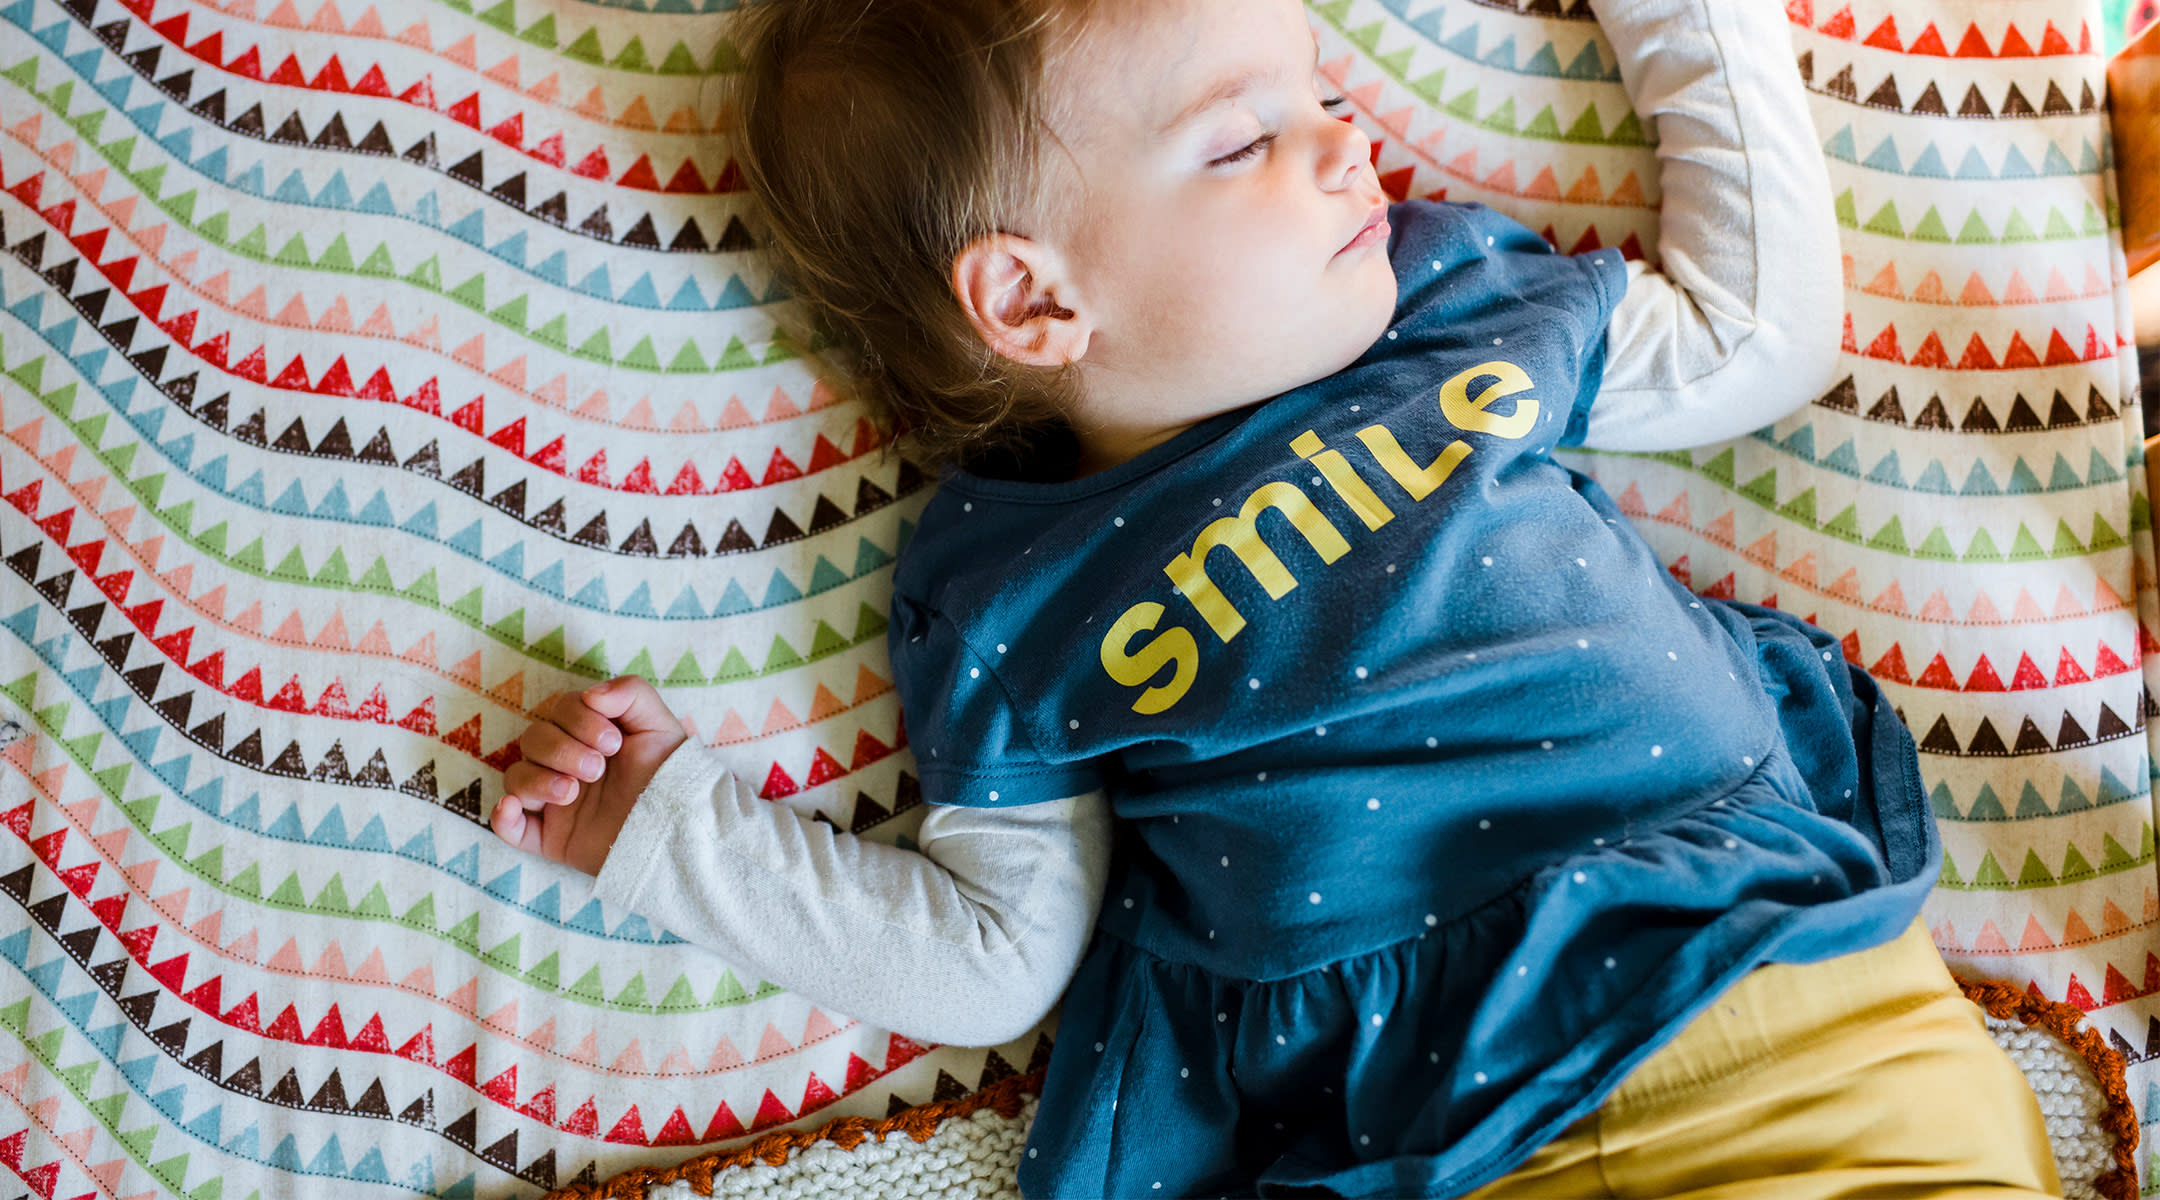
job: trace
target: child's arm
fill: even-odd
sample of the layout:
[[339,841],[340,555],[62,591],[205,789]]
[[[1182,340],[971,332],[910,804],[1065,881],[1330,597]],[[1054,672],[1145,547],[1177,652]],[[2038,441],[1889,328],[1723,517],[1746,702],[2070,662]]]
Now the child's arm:
[[[643,679],[619,676],[590,708],[575,705],[528,730],[530,762],[513,765],[495,828],[515,845],[528,808],[550,821],[579,816],[581,804],[595,806],[578,835],[534,841],[525,847],[596,873],[595,896],[641,914],[748,971],[840,1012],[927,1042],[997,1045],[1026,1033],[1058,1002],[1091,933],[1106,879],[1110,833],[1106,803],[1099,792],[1047,803],[986,810],[932,805],[916,835],[919,852],[857,838],[759,797],[733,777],[722,757],[682,735],[657,693]],[[567,773],[587,749],[609,760],[570,800],[542,801],[553,773]],[[599,750],[616,725],[618,746],[636,749],[641,737],[675,732],[664,759],[625,758]],[[608,786],[630,789],[631,803],[607,805]]]
[[1842,343],[1843,287],[1842,255],[1828,175],[1794,57],[1785,6],[1768,0],[1593,0],[1602,29],[1617,54],[1624,85],[1639,116],[1655,125],[1661,168],[1660,272],[1631,261],[1630,282],[1608,328],[1605,380],[1588,414],[1586,446],[1620,450],[1675,449],[1729,439],[1771,423],[1817,398],[1834,383]]

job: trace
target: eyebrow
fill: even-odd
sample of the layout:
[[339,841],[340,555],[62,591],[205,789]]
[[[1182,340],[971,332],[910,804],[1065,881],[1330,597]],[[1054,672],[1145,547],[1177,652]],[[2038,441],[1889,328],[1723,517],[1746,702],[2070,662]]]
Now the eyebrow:
[[[1254,68],[1220,80],[1203,94],[1157,129],[1157,136],[1165,135],[1187,124],[1215,106],[1236,98],[1250,89],[1253,84],[1266,80],[1274,74],[1272,70]],[[1314,40],[1314,67],[1318,69],[1320,48],[1316,34]]]

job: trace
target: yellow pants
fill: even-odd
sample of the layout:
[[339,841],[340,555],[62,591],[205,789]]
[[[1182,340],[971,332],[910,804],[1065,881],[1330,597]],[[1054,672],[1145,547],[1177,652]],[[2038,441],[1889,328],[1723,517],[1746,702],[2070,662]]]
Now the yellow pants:
[[1982,1012],[1956,987],[1923,925],[1883,946],[1812,965],[1769,964],[1751,973],[1626,1078],[1598,1109],[1573,1124],[1514,1172],[1470,1194],[1473,1200],[1643,1198],[1699,1200],[1798,1200],[2060,1196],[2061,1189],[2038,1103],[2023,1074],[1987,1033]]

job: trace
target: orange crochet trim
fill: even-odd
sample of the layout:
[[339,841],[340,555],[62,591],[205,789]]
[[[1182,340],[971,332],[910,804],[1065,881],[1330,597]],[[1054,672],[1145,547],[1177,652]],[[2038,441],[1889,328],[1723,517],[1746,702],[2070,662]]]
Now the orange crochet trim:
[[860,1117],[841,1117],[813,1131],[783,1130],[768,1134],[747,1145],[731,1150],[717,1151],[665,1168],[640,1167],[626,1170],[598,1184],[566,1186],[549,1193],[543,1200],[643,1200],[650,1188],[686,1181],[698,1195],[712,1196],[714,1176],[720,1171],[763,1163],[774,1167],[785,1164],[794,1152],[828,1139],[844,1150],[853,1150],[867,1137],[882,1142],[889,1133],[903,1132],[919,1143],[927,1141],[945,1120],[966,1116],[987,1106],[1009,1120],[1018,1116],[1024,1096],[1040,1093],[1045,1071],[1041,1070],[1010,1077],[961,1099],[918,1105],[878,1121]]
[[2106,1200],[2134,1200],[2137,1195],[2135,1155],[2140,1131],[2127,1088],[2124,1059],[2093,1029],[2085,1026],[2085,1013],[2071,1004],[2044,999],[1999,981],[1971,980],[1952,974],[1967,997],[1991,1016],[2046,1030],[2081,1054],[2109,1102],[2098,1123],[2112,1138],[2115,1169],[2096,1177],[2094,1187]]

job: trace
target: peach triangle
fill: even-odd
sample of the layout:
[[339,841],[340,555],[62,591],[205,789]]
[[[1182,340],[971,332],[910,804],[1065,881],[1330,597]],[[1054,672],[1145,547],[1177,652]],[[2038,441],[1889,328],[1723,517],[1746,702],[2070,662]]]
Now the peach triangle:
[[481,1020],[482,1024],[505,1033],[515,1036],[518,1023],[519,1011],[518,1001],[514,998],[505,1005]]
[[325,2],[318,8],[306,27],[311,31],[331,33],[346,33],[346,24],[334,3]]
[[756,423],[747,411],[739,396],[731,395],[723,409],[717,428],[723,430],[730,430],[752,426]]
[[407,990],[431,997],[435,995],[436,986],[431,964],[423,963],[399,982],[398,986]]
[[1945,594],[1942,589],[1937,589],[1928,597],[1919,614],[1922,620],[1941,622],[1949,622],[1953,617]]
[[294,973],[300,973],[305,969],[297,949],[296,939],[289,937],[271,957],[266,965],[277,970]]
[[364,335],[385,338],[396,338],[396,331],[390,319],[388,305],[379,303],[376,309],[371,313],[359,332]]
[[1767,566],[1775,567],[1777,555],[1776,540],[1776,531],[1772,530],[1742,551],[1743,555]]
[[517,56],[511,55],[484,72],[482,76],[514,90],[520,88],[520,65]]
[[597,1064],[596,1032],[589,1030],[573,1049],[564,1055],[568,1059],[589,1064]]
[[429,314],[421,325],[401,339],[409,344],[437,352],[441,351],[441,341],[438,327],[440,318],[434,314]]
[[122,825],[103,834],[93,836],[90,840],[109,861],[117,865],[125,855],[126,846],[132,831],[132,826]]
[[436,651],[434,641],[434,634],[431,630],[398,657],[402,660],[424,666],[433,667],[436,663]]
[[2128,607],[2103,576],[2096,581],[2095,599],[2091,611],[2110,611]]
[[598,421],[606,421],[611,419],[611,404],[607,394],[603,389],[592,393],[588,398],[576,411],[577,415]]
[[108,176],[108,169],[101,165],[93,171],[72,178],[72,182],[92,201],[102,203],[100,194]]
[[350,649],[347,633],[341,610],[334,609],[330,618],[313,640],[313,645],[320,648],[341,651]]
[[2073,908],[2065,919],[2063,936],[2061,940],[2063,944],[2075,944],[2088,943],[2095,940],[2095,936],[2083,917]]
[[1399,139],[1408,140],[1411,117],[1415,111],[1414,106],[1405,106],[1389,113],[1376,115],[1374,119],[1385,129]]
[[[64,761],[36,774],[33,778],[41,791],[48,796],[56,796],[62,792],[70,771],[70,764]],[[21,744],[28,745],[27,739]]]
[[1976,270],[1969,275],[1959,298],[1960,303],[1969,306],[1994,306],[1996,301],[1993,295],[1988,289]]
[[2021,938],[2019,949],[2025,951],[2038,951],[2054,948],[2055,944],[2039,923],[2036,915],[2028,915],[2028,920]]
[[644,1073],[646,1069],[639,1039],[635,1038],[615,1057],[610,1069],[620,1073]]
[[474,1016],[477,991],[477,976],[469,978],[442,999],[445,1004],[468,1016]]
[[534,389],[532,394],[534,398],[554,407],[560,408],[565,406],[567,392],[566,377],[559,373],[554,378]]
[[2002,618],[1990,596],[1984,590],[1978,592],[1974,601],[1968,612],[1966,619],[1969,623],[1980,623],[1997,624],[2002,622]]
[[816,686],[809,715],[810,722],[815,723],[846,710],[848,706],[821,683]]
[[754,736],[740,715],[731,707],[716,733],[711,744],[716,745],[738,743],[750,740]]
[[1732,509],[1714,519],[1705,526],[1702,532],[1707,539],[1718,545],[1731,549],[1735,544],[1734,524],[1735,514]]
[[308,641],[305,630],[297,610],[292,610],[271,636],[279,641],[294,645],[304,645]]
[[1677,525],[1684,528],[1692,528],[1692,517],[1689,493],[1683,490],[1663,509],[1655,515],[1658,521]]
[[249,963],[257,962],[257,951],[258,931],[251,927],[245,933],[234,939],[225,947],[225,953],[230,957]]
[[572,111],[593,121],[606,122],[611,119],[611,115],[605,104],[601,88],[595,85],[581,101],[571,107]]
[[657,431],[654,415],[651,409],[649,396],[641,396],[620,422],[623,426],[633,429]]
[[228,303],[229,281],[229,272],[222,270],[200,284],[200,290],[208,297],[222,304]]
[[1870,294],[1898,299],[1904,298],[1899,286],[1895,263],[1891,262],[1886,264],[1863,290]]
[[639,93],[622,111],[617,119],[617,123],[626,127],[644,130],[652,130],[656,128],[656,123],[643,95]]
[[484,371],[485,334],[478,334],[452,352],[452,359],[477,371]]
[[79,1162],[87,1158],[93,1135],[93,1127],[85,1126],[67,1133],[51,1137],[54,1142],[67,1150]]
[[2045,299],[2052,302],[2079,299],[2078,294],[2072,290],[2068,282],[2059,269],[2051,266],[2046,288]]
[[891,684],[866,667],[859,664],[852,704],[860,705],[890,689]]
[[263,20],[266,24],[286,28],[300,28],[302,23],[291,0],[281,0]]
[[695,135],[705,132],[695,111],[686,106],[673,110],[662,126],[663,131],[670,134],[687,135]]
[[234,304],[235,311],[262,320],[268,320],[265,286],[258,285]]
[[321,331],[347,333],[352,331],[351,317],[346,297],[341,293],[335,297],[332,303],[316,321],[316,328]]
[[704,432],[704,427],[693,403],[686,400],[679,406],[669,424],[670,432]]
[[[194,602],[197,607],[215,620],[223,621],[226,600],[224,584],[220,583],[214,588],[198,597]],[[185,588],[181,587],[180,592],[185,595]],[[191,570],[185,566],[182,570]]]
[[557,99],[560,89],[559,73],[552,72],[543,79],[526,90],[528,97],[545,104],[551,104]]
[[360,966],[351,972],[351,979],[369,982],[387,982],[388,975],[380,947],[374,947]]
[[659,1075],[689,1075],[696,1069],[688,1055],[686,1047],[678,1043],[663,1059],[656,1071]]
[[2054,610],[2052,615],[2059,618],[2086,615],[2086,610],[2080,606],[2074,595],[2066,585],[2059,585]]
[[0,1091],[15,1097],[20,1097],[23,1087],[26,1082],[30,1064],[26,1061],[16,1067],[0,1075]]
[[801,410],[789,399],[784,390],[776,386],[767,404],[765,414],[762,420],[767,423],[793,418],[801,415]]
[[131,225],[138,199],[137,195],[130,193],[105,207],[108,218],[118,230],[124,231]]
[[499,683],[490,693],[508,707],[521,712],[524,710],[523,697],[525,682],[524,672],[520,670]]
[[776,698],[768,712],[761,732],[761,736],[769,736],[780,731],[798,727],[801,723],[792,711],[780,700]]
[[2103,932],[2109,935],[2113,935],[2131,927],[2132,923],[2129,917],[2110,899],[2104,902],[2101,916]]
[[475,40],[473,35],[470,33],[439,52],[442,57],[468,69],[475,68]]
[[2030,304],[2035,302],[2036,297],[2018,270],[2013,267],[2001,296],[2001,304]]
[[813,1006],[808,1017],[805,1029],[799,1044],[806,1045],[839,1032],[839,1027],[817,1008]]
[[744,1060],[729,1038],[722,1035],[707,1062],[706,1069],[708,1073],[731,1069],[744,1065]]
[[341,946],[337,941],[332,940],[311,969],[312,974],[329,978],[342,979],[347,978],[349,974]]
[[18,140],[33,146],[37,143],[42,123],[42,113],[35,113],[7,131]]
[[768,1022],[760,1039],[757,1055],[759,1061],[780,1057],[791,1053],[794,1048],[777,1029],[775,1025]]
[[221,944],[221,927],[223,912],[219,910],[214,909],[188,928],[189,932],[200,941],[208,945],[215,947]]
[[1811,589],[1815,588],[1818,574],[1817,563],[1813,552],[1808,552],[1795,560],[1780,572],[1781,576]]
[[350,31],[355,36],[380,39],[384,34],[384,27],[375,6],[371,4],[363,13],[359,20],[352,25]]
[[[163,860],[156,858],[151,858],[129,866],[122,867],[122,874],[135,889],[146,894],[154,884],[157,872]],[[184,902],[186,893],[184,888],[181,893]]]
[[262,617],[260,600],[251,602],[248,608],[232,621],[235,627],[251,633],[260,633]]
[[527,358],[521,354],[490,373],[490,377],[504,384],[511,389],[521,392],[525,390],[525,378],[527,367]]
[[450,667],[447,672],[450,677],[474,690],[483,690],[479,676],[481,664],[481,653],[477,650]]
[[556,1035],[556,1026],[555,1019],[550,1017],[523,1039],[528,1044],[536,1048],[544,1050],[552,1049]]
[[72,822],[86,832],[94,822],[102,805],[102,795],[93,794],[81,800],[59,806]]
[[2039,607],[2037,603],[2026,588],[2020,587],[2013,609],[2013,619],[2021,621],[2034,621],[2045,620],[2047,616]]

